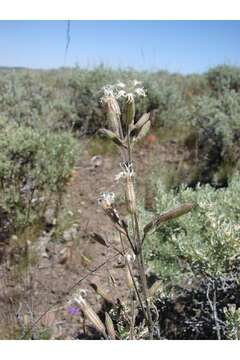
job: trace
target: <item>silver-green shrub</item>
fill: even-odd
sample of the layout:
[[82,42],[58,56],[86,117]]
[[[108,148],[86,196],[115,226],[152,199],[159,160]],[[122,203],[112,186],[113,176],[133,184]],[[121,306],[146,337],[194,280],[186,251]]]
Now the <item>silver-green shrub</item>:
[[5,228],[8,227],[9,233],[18,231],[22,229],[40,218],[44,209],[50,205],[51,197],[59,198],[64,190],[74,165],[76,156],[76,142],[70,134],[66,133],[52,133],[47,130],[39,129],[35,130],[29,127],[14,125],[7,125],[2,122],[0,127],[0,209],[2,214],[6,217]]
[[[158,230],[150,239],[146,241],[145,248],[146,254],[151,268],[158,273],[165,282],[172,281],[177,281],[184,278],[200,276],[219,277],[240,270],[239,265],[240,248],[239,243],[240,235],[240,203],[239,199],[240,189],[239,177],[237,173],[231,180],[228,188],[216,190],[209,185],[201,186],[197,186],[196,190],[182,187],[177,194],[172,190],[167,192],[160,182],[157,187],[156,204],[156,213],[164,212],[184,202],[191,202],[196,205],[192,212],[161,226]],[[149,215],[144,211],[146,223]]]

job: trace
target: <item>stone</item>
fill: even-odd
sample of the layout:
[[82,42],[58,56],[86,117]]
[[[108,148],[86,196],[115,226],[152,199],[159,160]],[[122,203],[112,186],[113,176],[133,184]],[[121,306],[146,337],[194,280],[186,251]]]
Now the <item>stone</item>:
[[73,224],[73,226],[72,227],[68,229],[63,232],[63,239],[67,242],[72,241],[70,240],[75,240],[77,238],[78,234],[78,224]]
[[53,208],[48,208],[45,213],[44,215],[44,219],[47,225],[54,225],[56,224],[55,211]]

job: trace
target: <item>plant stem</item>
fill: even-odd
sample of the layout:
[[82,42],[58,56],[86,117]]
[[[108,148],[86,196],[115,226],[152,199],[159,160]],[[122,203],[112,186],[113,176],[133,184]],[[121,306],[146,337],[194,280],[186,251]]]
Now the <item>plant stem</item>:
[[137,257],[138,269],[141,281],[142,290],[146,307],[147,316],[148,320],[148,325],[149,335],[150,339],[153,339],[153,324],[148,299],[148,293],[146,277],[145,270],[144,259],[142,247],[138,221],[136,212],[135,214],[134,212],[134,218],[137,236],[137,243],[138,247],[136,257]]
[[[126,263],[131,277],[132,279],[135,292],[141,307],[144,315],[147,320],[147,315],[143,305],[141,297],[139,291],[138,291],[136,282],[133,275],[131,267],[128,260],[126,256],[125,257]],[[121,242],[122,250],[123,250],[123,254],[126,254],[126,249],[124,247],[122,236],[121,232],[120,234],[119,232]]]
[[[137,214],[136,209],[132,215],[132,224],[134,231],[134,236],[136,245],[136,249],[135,253],[137,260],[138,271],[139,273],[141,284],[144,300],[145,305],[146,307],[147,317],[149,336],[150,339],[153,339],[153,325],[150,308],[149,306],[148,297],[147,283],[145,271],[144,258],[142,248],[142,243],[139,226]],[[132,154],[129,130],[127,133],[128,161],[132,163]],[[134,188],[134,183],[133,185],[133,190]],[[131,180],[132,182],[132,178],[130,178]]]

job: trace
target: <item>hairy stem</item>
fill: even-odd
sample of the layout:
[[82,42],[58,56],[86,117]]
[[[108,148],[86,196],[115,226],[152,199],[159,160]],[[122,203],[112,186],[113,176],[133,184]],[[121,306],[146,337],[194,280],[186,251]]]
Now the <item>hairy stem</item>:
[[[147,290],[147,283],[145,271],[144,259],[142,247],[142,243],[139,226],[137,213],[136,212],[136,208],[134,212],[132,215],[132,226],[134,230],[134,236],[136,245],[136,249],[135,253],[137,260],[137,265],[140,278],[143,296],[147,314],[147,319],[149,335],[150,339],[154,338],[153,337],[153,325],[150,308],[149,306]],[[127,134],[128,157],[128,161],[132,163],[132,154],[129,130]],[[131,177],[129,181],[133,181]],[[134,188],[134,183],[133,185],[133,190]]]

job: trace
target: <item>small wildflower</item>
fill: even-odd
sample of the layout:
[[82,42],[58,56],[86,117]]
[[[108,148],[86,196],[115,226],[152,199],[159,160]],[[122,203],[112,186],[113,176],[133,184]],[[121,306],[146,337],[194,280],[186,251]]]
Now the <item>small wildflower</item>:
[[133,103],[134,101],[134,94],[132,93],[127,93],[125,97],[126,97],[127,104],[128,103]]
[[137,88],[135,91],[136,94],[140,97],[146,97],[146,90],[143,88]]
[[117,88],[125,88],[126,86],[123,82],[119,81],[116,85]]
[[99,197],[98,200],[98,204],[102,206],[103,208],[107,208],[112,206],[115,200],[115,194],[112,192],[102,192]]
[[125,176],[124,172],[123,171],[119,173],[115,176],[114,180],[117,181],[118,181]]
[[110,85],[107,85],[103,87],[102,86],[103,98],[106,97],[114,97],[114,86]]
[[117,93],[116,98],[118,99],[119,98],[126,97],[126,93],[127,95],[126,91],[122,90],[121,90]]
[[117,100],[116,102],[116,98],[112,90],[104,90],[104,96],[100,99],[100,103],[103,105],[106,112],[112,112],[116,114],[116,115],[120,115],[120,110]]
[[134,175],[133,167],[132,163],[133,162],[127,161],[120,164],[120,165],[122,169],[125,176],[126,177],[133,177]]
[[119,181],[122,178],[130,177],[134,176],[134,172],[132,167],[132,163],[128,162],[123,162],[125,163],[120,163],[120,166],[123,171],[122,171],[118,174],[116,175],[114,179],[115,181]]
[[111,192],[105,192],[101,193],[98,199],[98,203],[102,208],[107,216],[110,218],[113,223],[115,228],[119,231],[125,235],[126,235],[126,225],[124,221],[120,219],[120,217],[117,211],[113,206],[113,205],[115,198],[115,194]]
[[85,289],[78,289],[75,293],[73,299],[76,303],[80,305],[80,304],[85,302],[86,295],[87,293]]
[[141,85],[142,83],[142,82],[135,79],[134,81],[133,79],[133,86],[136,87],[137,85]]
[[67,310],[68,314],[73,316],[79,313],[79,309],[73,306],[71,306],[67,308]]

